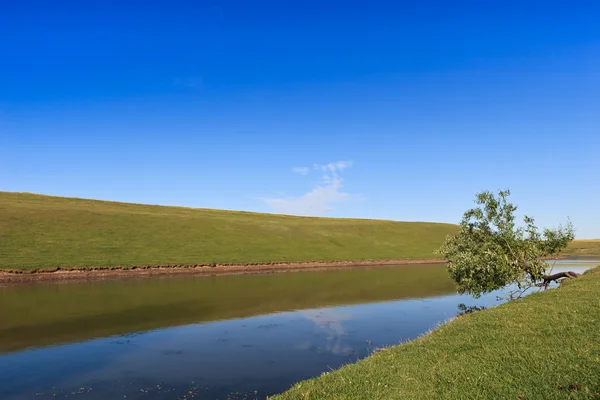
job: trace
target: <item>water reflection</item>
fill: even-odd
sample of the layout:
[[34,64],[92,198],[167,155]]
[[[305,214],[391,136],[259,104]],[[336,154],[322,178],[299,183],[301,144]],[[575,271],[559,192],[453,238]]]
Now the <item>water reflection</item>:
[[[496,294],[487,295],[476,301],[444,290],[446,283],[421,283],[426,290],[421,298],[407,298],[403,285],[414,285],[402,269],[366,271],[336,271],[321,280],[326,286],[310,286],[315,296],[322,299],[384,299],[379,302],[288,311],[162,328],[143,332],[99,338],[78,343],[7,353],[0,357],[0,399],[15,399],[70,397],[90,399],[122,398],[135,399],[212,398],[216,399],[259,398],[285,390],[296,381],[314,376],[364,357],[377,348],[391,345],[414,338],[455,315],[459,303],[490,306],[497,304]],[[398,284],[395,301],[391,291],[382,294],[366,293],[387,287],[373,279],[368,284],[366,276],[384,278]],[[289,297],[282,294],[279,299],[261,299],[267,303],[266,310],[290,307]],[[558,268],[580,271],[595,263],[562,263]],[[269,293],[276,293],[274,281],[259,281]],[[299,281],[315,283],[319,280],[296,274],[288,274]],[[206,310],[206,304],[201,304],[199,308],[189,307],[194,318],[201,318],[198,309]],[[424,274],[431,280],[448,278],[431,271]],[[332,287],[335,296],[320,294],[318,288]],[[340,283],[362,281],[361,285],[340,287]],[[295,297],[299,292],[287,287],[288,296]],[[242,310],[257,309],[257,301]],[[441,266],[431,269],[444,272]],[[207,298],[195,297],[201,303]],[[348,273],[358,273],[350,278]]]
[[341,355],[352,356],[354,352],[353,347],[343,342],[344,337],[347,333],[342,323],[351,319],[353,315],[338,309],[319,309],[315,310],[310,310],[300,311],[299,314],[303,316],[313,323],[320,332],[318,333],[326,339],[323,348],[316,348],[315,344],[308,340],[304,343],[296,347],[300,350],[322,351],[331,353],[335,355]]
[[453,293],[454,287],[442,265],[417,265],[411,266],[263,275],[156,279],[131,282],[103,282],[67,285],[43,285],[0,288],[0,352],[14,351],[28,347],[48,345],[188,324],[252,316],[276,312],[348,304],[356,304],[406,298],[418,298]]

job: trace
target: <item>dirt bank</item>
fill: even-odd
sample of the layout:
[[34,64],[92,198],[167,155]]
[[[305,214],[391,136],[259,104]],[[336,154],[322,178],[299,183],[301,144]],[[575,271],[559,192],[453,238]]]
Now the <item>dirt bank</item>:
[[148,266],[120,267],[95,267],[59,268],[52,270],[43,270],[32,272],[16,270],[0,271],[0,286],[29,283],[69,283],[108,280],[137,279],[162,276],[203,275],[208,276],[246,274],[253,274],[340,269],[360,267],[369,267],[399,265],[444,263],[443,259],[393,259],[389,260],[326,261],[322,262],[288,262],[258,263],[235,265],[230,264],[218,265],[211,264]]

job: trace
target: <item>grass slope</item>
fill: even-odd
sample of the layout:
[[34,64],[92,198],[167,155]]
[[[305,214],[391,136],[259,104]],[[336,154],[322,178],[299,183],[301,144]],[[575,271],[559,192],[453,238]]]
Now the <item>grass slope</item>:
[[600,256],[600,239],[595,240],[579,240],[571,242],[565,252],[564,251],[565,255],[574,256]]
[[215,263],[240,263],[286,261],[312,261],[410,258],[434,258],[433,250],[441,244],[445,236],[456,231],[456,225],[433,223],[297,217],[243,212],[132,204],[46,196],[32,194],[0,192],[0,268],[31,270],[41,268],[91,266],[117,266]]
[[276,399],[523,399],[600,399],[600,266],[558,289],[533,294],[523,299],[456,319],[425,336],[406,344],[389,348],[359,362],[318,378],[296,384],[291,390]]

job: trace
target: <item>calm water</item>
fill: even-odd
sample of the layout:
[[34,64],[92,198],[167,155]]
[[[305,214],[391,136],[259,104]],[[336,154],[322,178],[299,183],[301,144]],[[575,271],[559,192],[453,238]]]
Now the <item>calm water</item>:
[[[477,300],[456,294],[443,265],[421,265],[318,272],[304,272],[270,275],[179,278],[81,284],[24,286],[0,288],[0,399],[44,399],[67,398],[102,399],[255,399],[283,391],[296,381],[314,376],[367,356],[377,347],[393,345],[416,337],[456,314],[458,304],[493,306],[498,304],[495,293]],[[554,270],[574,270],[580,272],[600,262],[591,260],[558,261]]]

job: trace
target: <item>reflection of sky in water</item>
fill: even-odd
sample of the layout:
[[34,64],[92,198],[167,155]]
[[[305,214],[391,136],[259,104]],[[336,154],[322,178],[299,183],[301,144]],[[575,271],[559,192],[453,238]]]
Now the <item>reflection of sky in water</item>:
[[[174,398],[194,387],[194,393],[205,394],[211,398],[226,398],[230,392],[250,393],[261,399],[267,394],[284,390],[296,381],[313,376],[366,356],[375,348],[397,344],[422,334],[457,314],[457,304],[492,306],[498,304],[496,292],[475,300],[468,296],[455,295],[279,313],[271,315],[162,329],[141,334],[98,339],[82,343],[24,351],[0,357],[0,399],[54,398],[54,394],[101,399],[105,398],[150,399]],[[553,271],[570,270],[580,272],[595,263],[579,261],[558,261]]]
[[307,338],[306,342],[300,344],[295,347],[298,349],[313,350],[311,351],[319,350],[331,353],[337,355],[352,355],[354,350],[352,346],[348,345],[343,342],[347,333],[342,323],[351,319],[352,315],[336,309],[318,309],[314,310],[307,310],[297,312],[316,325],[317,329],[322,331],[321,333],[325,338],[325,345],[320,349],[315,347],[315,344]]

